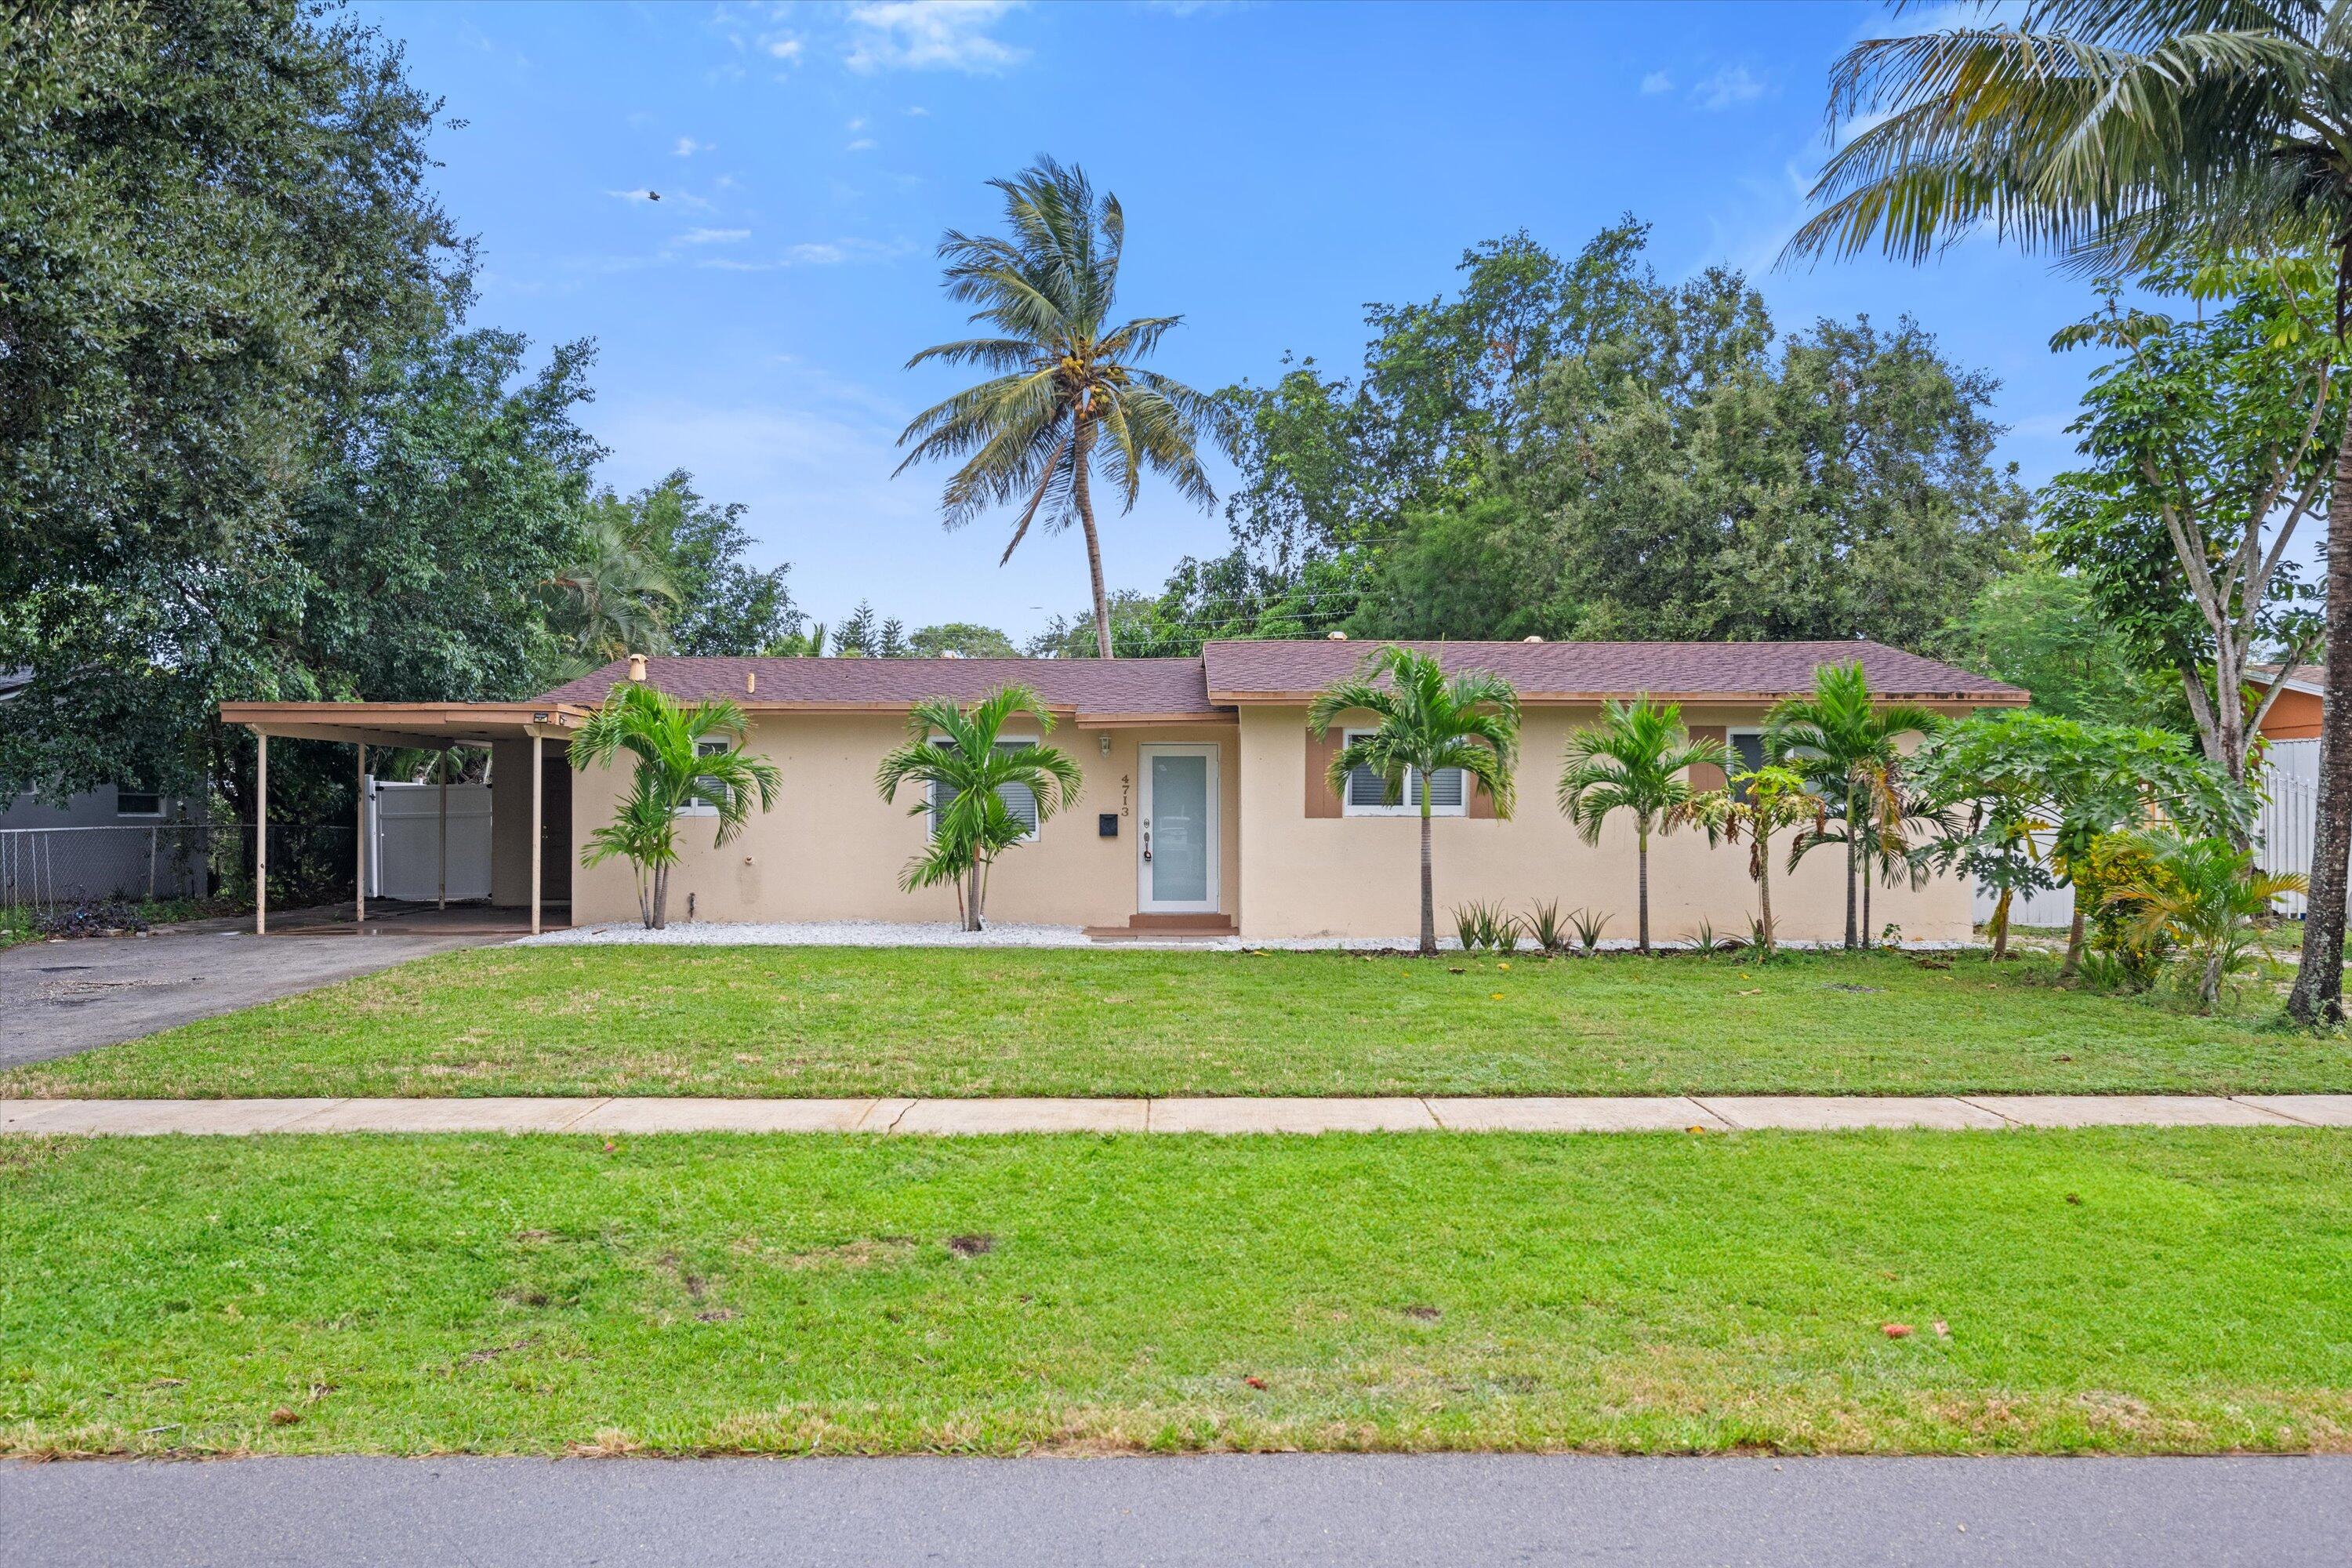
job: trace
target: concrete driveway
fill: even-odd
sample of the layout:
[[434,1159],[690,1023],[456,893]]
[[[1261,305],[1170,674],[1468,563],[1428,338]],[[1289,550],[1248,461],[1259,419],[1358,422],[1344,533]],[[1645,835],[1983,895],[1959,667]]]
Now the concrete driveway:
[[37,942],[0,952],[0,1068],[55,1058],[282,997],[435,953],[508,940],[505,936],[478,933],[288,934],[257,937],[249,931],[209,924],[142,935]]

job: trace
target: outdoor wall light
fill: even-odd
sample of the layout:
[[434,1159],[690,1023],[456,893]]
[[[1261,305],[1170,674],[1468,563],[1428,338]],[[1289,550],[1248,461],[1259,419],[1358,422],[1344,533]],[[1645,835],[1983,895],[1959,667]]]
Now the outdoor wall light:
[[1098,732],[1098,746],[1101,756],[1107,757],[1110,755],[1112,744],[1111,735],[1107,731]]

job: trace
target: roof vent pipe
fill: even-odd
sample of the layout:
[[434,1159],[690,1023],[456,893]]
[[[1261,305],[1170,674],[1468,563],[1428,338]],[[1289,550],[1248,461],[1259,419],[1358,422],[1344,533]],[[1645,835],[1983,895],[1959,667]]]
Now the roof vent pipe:
[[1522,639],[1527,644],[1540,644],[1546,640],[1540,636],[1535,635],[1530,635]]
[[745,687],[747,694],[756,694],[756,671],[747,670],[745,678]]
[[633,653],[628,656],[628,679],[633,682],[642,683],[646,680],[646,658],[644,654]]
[[1328,633],[1328,640],[1339,641],[1348,641],[1348,635],[1343,631],[1335,630]]

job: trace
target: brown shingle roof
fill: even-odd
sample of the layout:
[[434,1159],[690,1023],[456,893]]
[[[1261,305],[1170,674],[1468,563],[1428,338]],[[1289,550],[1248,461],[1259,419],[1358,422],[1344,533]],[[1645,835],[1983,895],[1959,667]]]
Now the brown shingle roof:
[[[1409,642],[1405,646],[1436,655],[1447,671],[1474,668],[1495,671],[1511,681],[1526,700],[1570,700],[1649,693],[1659,697],[1774,699],[1811,690],[1817,667],[1861,660],[1875,696],[1899,700],[1958,700],[2018,705],[2028,699],[2021,689],[1884,645],[1865,641],[1708,642]],[[1301,699],[1353,672],[1379,644],[1373,641],[1213,641],[1203,651],[1211,699],[1223,703]]]
[[[1004,683],[1023,682],[1036,689],[1048,707],[1090,715],[1192,717],[1214,715],[1220,710],[1208,700],[1202,662],[1195,658],[1126,659],[943,659],[701,658],[656,656],[647,660],[648,682],[679,700],[728,699],[749,707],[773,706],[903,709],[925,698],[942,696],[967,702]],[[541,700],[596,705],[626,674],[626,661],[616,661],[546,694]],[[756,675],[756,690],[746,692],[746,675]]]

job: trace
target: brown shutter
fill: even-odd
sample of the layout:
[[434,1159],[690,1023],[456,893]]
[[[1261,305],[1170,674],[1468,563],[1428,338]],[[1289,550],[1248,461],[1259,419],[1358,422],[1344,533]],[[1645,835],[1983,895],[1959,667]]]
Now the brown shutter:
[[[1727,786],[1725,768],[1712,764],[1698,764],[1690,769],[1690,784],[1695,790],[1703,791],[1717,790]],[[1693,741],[1711,740],[1719,743],[1727,743],[1727,729],[1721,725],[1695,725],[1687,728]]]
[[1343,746],[1343,736],[1336,725],[1318,740],[1310,729],[1305,735],[1304,815],[1309,818],[1336,818],[1344,815],[1339,796],[1330,788],[1327,778],[1329,766]]
[[1496,801],[1492,794],[1479,785],[1475,778],[1465,773],[1466,816],[1472,819],[1494,820],[1496,816]]

